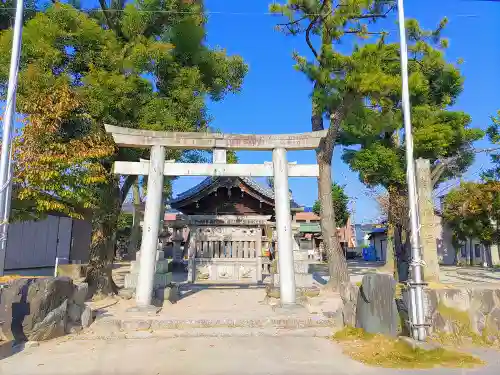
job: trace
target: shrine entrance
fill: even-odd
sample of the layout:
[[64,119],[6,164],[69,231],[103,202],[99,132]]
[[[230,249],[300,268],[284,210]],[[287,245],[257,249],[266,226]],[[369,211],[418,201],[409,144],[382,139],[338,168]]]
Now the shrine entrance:
[[[244,135],[213,133],[183,133],[148,131],[106,125],[106,131],[112,135],[116,145],[126,147],[151,148],[150,162],[114,162],[114,173],[124,175],[148,175],[147,197],[143,225],[143,234],[140,255],[137,260],[136,301],[138,307],[148,307],[151,303],[154,289],[169,280],[156,272],[160,268],[165,268],[157,252],[160,217],[164,209],[162,202],[163,176],[209,176],[202,183],[173,200],[171,205],[184,213],[174,220],[174,258],[180,254],[179,228],[189,227],[189,240],[187,246],[189,265],[189,280],[193,282],[208,280],[221,282],[238,281],[257,282],[262,281],[261,253],[264,241],[275,241],[279,252],[278,263],[281,304],[294,304],[296,295],[295,276],[294,241],[291,222],[291,213],[296,205],[291,199],[288,186],[288,177],[318,177],[318,165],[299,165],[287,162],[286,149],[309,150],[317,148],[326,131],[295,134],[271,135]],[[213,150],[213,164],[165,162],[165,148],[182,149],[204,149]],[[273,162],[261,164],[226,164],[226,150],[273,150]],[[219,202],[233,198],[240,193],[241,200],[250,197],[246,205],[232,204],[229,211],[220,210],[221,204],[210,207],[209,202]],[[274,189],[266,192],[258,184],[252,183],[251,177],[274,177]],[[273,236],[263,236],[262,227],[273,228]],[[203,207],[203,215],[197,215],[193,207]],[[277,219],[275,223],[270,220],[273,215]]]

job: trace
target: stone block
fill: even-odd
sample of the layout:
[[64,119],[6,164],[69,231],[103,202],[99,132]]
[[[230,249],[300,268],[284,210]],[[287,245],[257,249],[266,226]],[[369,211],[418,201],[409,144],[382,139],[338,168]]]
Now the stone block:
[[309,259],[308,256],[309,253],[308,250],[294,250],[293,252],[294,260],[297,261],[306,261]]
[[78,264],[59,264],[57,267],[57,276],[60,277],[68,277],[72,279],[73,280],[78,280],[85,277],[85,273],[86,265]]
[[359,292],[359,287],[356,285],[352,283],[348,283],[343,290],[341,294],[341,297],[344,303],[350,302],[354,302],[354,306],[356,304]]
[[85,327],[89,327],[92,324],[93,320],[93,313],[91,308],[87,305],[86,304],[82,312],[80,320],[81,322],[82,327],[87,328]]
[[170,301],[171,303],[175,303],[178,301],[179,297],[179,291],[177,286],[173,285],[174,286],[168,286],[164,288],[159,288],[155,290],[155,296],[158,300],[165,301]]
[[304,273],[304,274],[309,272],[309,264],[311,264],[307,261],[299,261],[295,260],[294,263],[294,272],[299,273]]
[[[140,264],[139,260],[135,260],[130,262],[130,273],[137,274],[139,273],[140,265]],[[136,259],[138,259],[137,257]]]
[[492,310],[489,314],[486,319],[486,327],[485,327],[488,333],[494,333],[499,334],[500,332],[500,307],[496,307],[496,308]]
[[[314,279],[312,274],[304,273],[295,273],[295,279],[296,287],[299,288],[306,288],[314,286],[317,284]],[[279,274],[275,274],[274,277],[274,284],[275,286],[279,286]]]
[[398,332],[398,324],[399,316],[394,296],[395,292],[395,281],[390,275],[378,274],[368,274],[363,277],[362,281],[362,285],[359,292],[356,308],[356,327],[361,328],[370,333],[380,333],[395,337]]
[[343,304],[342,311],[343,325],[345,326],[354,327],[356,324],[356,304],[352,302],[347,302]]
[[70,322],[75,323],[80,323],[81,321],[81,317],[83,310],[85,307],[85,305],[79,305],[74,303],[70,303],[68,307],[68,312],[67,310],[68,317]]
[[0,327],[2,336],[8,340],[23,341],[30,339],[37,341],[52,338],[64,334],[67,315],[68,300],[72,298],[74,291],[74,286],[72,280],[66,277],[49,278],[21,279],[15,280],[5,288],[0,289],[0,319],[3,323]]
[[[161,259],[156,261],[155,270],[156,273],[165,273],[170,272],[169,266],[172,261],[171,259]],[[133,273],[139,273],[140,267],[140,261],[135,260],[137,261],[131,261],[130,264],[130,272]]]
[[89,288],[87,283],[81,283],[75,285],[75,289],[72,297],[72,301],[73,303],[81,306],[84,305],[89,293]]
[[439,302],[445,306],[452,309],[462,311],[469,311],[471,308],[471,293],[466,289],[444,289],[439,291]]
[[172,271],[171,266],[172,260],[170,259],[161,259],[163,260],[158,260],[156,263],[155,269],[156,273],[167,273]]
[[118,296],[119,296],[124,299],[128,300],[132,299],[135,293],[135,290],[133,289],[129,289],[123,288],[118,291]]
[[[172,279],[172,273],[162,273],[164,274],[155,273],[154,275],[153,288],[161,288],[166,286],[171,283]],[[133,273],[125,275],[125,289],[136,289],[137,285],[138,278],[138,274],[131,274]]]
[[484,314],[488,314],[490,312],[494,309],[496,304],[495,295],[497,291],[492,289],[480,289],[476,290],[471,290],[471,305],[472,310],[478,311]]

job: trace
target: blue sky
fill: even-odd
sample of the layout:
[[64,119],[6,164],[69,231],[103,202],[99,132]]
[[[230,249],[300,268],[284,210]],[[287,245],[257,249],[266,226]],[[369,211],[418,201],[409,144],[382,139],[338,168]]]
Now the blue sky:
[[[206,0],[206,6],[209,13],[208,32],[208,45],[224,47],[231,54],[240,54],[249,65],[249,72],[245,79],[242,93],[227,96],[223,101],[209,104],[209,110],[214,119],[213,126],[225,132],[238,133],[289,133],[310,131],[310,99],[311,85],[302,74],[293,69],[292,51],[308,54],[302,37],[288,37],[272,29],[281,18],[267,14],[270,0]],[[450,22],[444,34],[451,40],[447,55],[452,62],[463,57],[462,71],[465,77],[464,91],[454,108],[465,111],[472,116],[474,126],[485,128],[489,125],[491,116],[500,108],[496,90],[500,82],[500,50],[498,46],[500,3],[466,0],[405,0],[406,17],[417,18],[423,27],[432,28],[446,15]],[[359,181],[357,174],[352,172],[341,160],[341,149],[336,149],[334,157],[333,173],[335,181],[346,185],[346,191],[355,203],[355,221],[364,223],[374,221],[379,213],[373,194]],[[317,183],[315,178],[290,178],[290,187],[297,202],[309,206],[317,199]],[[238,152],[240,163],[260,163],[272,160],[270,152]],[[488,167],[489,159],[487,155],[479,154],[474,165],[465,175],[465,179],[477,179],[482,168]],[[288,152],[289,161],[301,163],[315,163],[314,152],[310,151]],[[182,177],[174,182],[174,196],[199,182],[202,178]],[[397,38],[396,13],[384,23],[384,29],[391,31],[391,38]],[[477,147],[488,147],[488,141],[478,142]],[[95,0],[82,2],[87,6],[98,4]],[[347,42],[342,48],[350,48]]]
[[[240,54],[249,65],[249,71],[240,94],[229,96],[220,103],[210,103],[209,108],[214,120],[213,125],[225,132],[238,133],[288,133],[310,131],[310,100],[311,84],[298,72],[293,69],[292,52],[296,50],[303,54],[307,53],[303,38],[285,36],[272,29],[279,18],[266,14],[269,2],[265,0],[242,1],[208,0],[206,4],[208,11],[216,12],[209,15],[208,30],[208,43],[212,46],[222,46],[231,54]],[[447,54],[450,60],[464,59],[462,70],[465,77],[465,90],[454,107],[472,115],[473,126],[484,128],[490,124],[490,118],[500,107],[496,90],[500,84],[498,34],[498,21],[500,14],[500,4],[480,1],[442,0],[406,0],[405,4],[406,18],[417,18],[423,27],[432,28],[446,15],[450,21],[445,34],[451,41]],[[369,191],[340,159],[341,151],[337,149],[334,155],[333,173],[335,181],[346,185],[348,195],[355,200],[355,222],[370,222],[378,217],[377,205]],[[317,184],[314,178],[290,178],[290,185],[296,201],[305,205],[312,205],[317,197]],[[271,152],[238,152],[240,163],[258,163],[271,160]],[[481,169],[489,164],[488,155],[479,155],[474,165],[466,174],[465,179],[477,179]],[[310,151],[288,152],[289,160],[301,163],[315,163],[314,152]],[[197,183],[201,179],[184,177],[174,182],[174,193],[179,193]],[[386,24],[393,37],[397,37],[396,13]],[[480,141],[476,147],[487,147],[488,141]]]

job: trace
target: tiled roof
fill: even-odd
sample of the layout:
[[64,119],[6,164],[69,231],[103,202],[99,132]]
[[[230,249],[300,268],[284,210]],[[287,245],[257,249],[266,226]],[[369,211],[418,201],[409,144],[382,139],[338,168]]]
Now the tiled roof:
[[[207,177],[201,182],[197,185],[192,188],[187,190],[171,200],[170,203],[176,203],[184,200],[200,192],[204,189],[217,182],[221,177]],[[268,187],[263,186],[251,178],[249,177],[234,177],[238,178],[247,185],[255,190],[270,200],[274,200],[274,190]],[[301,207],[293,199],[290,201],[292,209],[296,209]]]
[[319,223],[300,223],[299,231],[302,233],[321,233],[321,227]]
[[320,219],[320,217],[313,212],[300,212],[296,214],[295,219],[298,220],[308,220],[319,221]]

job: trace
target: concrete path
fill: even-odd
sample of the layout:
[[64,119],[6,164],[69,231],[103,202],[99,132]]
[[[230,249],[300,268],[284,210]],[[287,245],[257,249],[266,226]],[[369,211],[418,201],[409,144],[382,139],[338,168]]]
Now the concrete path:
[[173,374],[178,375],[255,375],[274,374],[279,375],[368,374],[381,375],[392,374],[411,375],[416,374],[459,375],[468,374],[495,375],[500,373],[500,364],[494,355],[487,355],[491,361],[488,367],[472,370],[458,369],[454,370],[444,369],[425,371],[413,371],[391,370],[368,367],[353,361],[341,353],[341,348],[327,339],[313,338],[281,337],[240,337],[236,338],[186,338],[170,339],[152,338],[148,339],[98,340],[81,341],[64,339],[43,343],[38,347],[28,348],[0,361],[0,374],[5,375],[165,375]]

